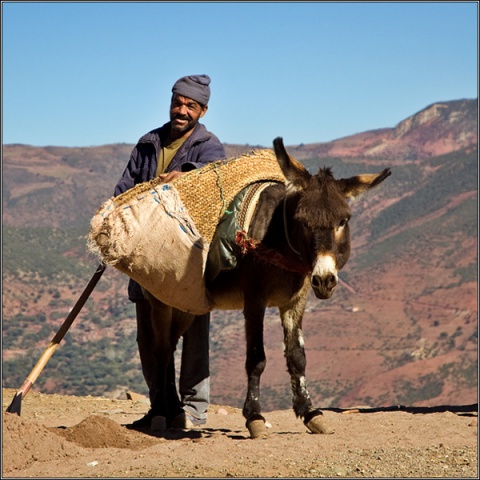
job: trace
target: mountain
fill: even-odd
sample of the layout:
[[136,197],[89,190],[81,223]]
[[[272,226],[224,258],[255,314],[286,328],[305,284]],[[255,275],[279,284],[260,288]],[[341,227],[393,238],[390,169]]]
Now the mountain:
[[327,143],[303,145],[295,152],[298,159],[313,157],[317,158],[328,157],[359,157],[377,159],[387,159],[396,163],[424,159],[445,154],[462,149],[468,149],[477,144],[478,136],[477,126],[478,110],[478,100],[459,100],[448,102],[441,102],[433,104],[400,122],[393,128],[387,128],[365,132],[332,141]]
[[[477,402],[478,178],[478,101],[469,99],[435,103],[399,122],[395,127],[364,132],[327,143],[287,146],[287,151],[313,172],[326,165],[339,177],[378,171],[391,166],[393,176],[353,205],[351,258],[340,276],[344,280],[332,300],[320,301],[310,296],[304,321],[309,389],[313,399],[321,407],[333,406],[407,404],[413,405],[466,404]],[[3,387],[18,388],[52,338],[95,270],[96,261],[85,247],[90,220],[100,205],[113,194],[113,187],[124,168],[134,145],[120,144],[81,148],[17,145],[3,145]],[[108,268],[76,321],[35,384],[46,393],[121,395],[127,388],[146,393],[136,350],[134,308],[126,298],[127,277]],[[242,312],[216,312],[212,312],[211,341],[212,402],[241,407],[246,389]],[[267,368],[261,382],[264,409],[290,408],[289,380],[283,356],[281,326],[275,309],[268,310],[265,325]],[[225,144],[228,158],[250,150],[253,146]],[[288,141],[288,133],[278,133]]]

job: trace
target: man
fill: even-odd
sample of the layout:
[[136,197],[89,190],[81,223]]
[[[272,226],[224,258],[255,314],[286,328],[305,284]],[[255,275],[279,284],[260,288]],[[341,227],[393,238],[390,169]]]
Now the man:
[[[210,78],[206,75],[192,75],[180,78],[173,86],[170,108],[170,121],[161,127],[151,131],[141,138],[133,150],[128,164],[114,191],[116,196],[135,186],[159,176],[166,182],[170,181],[186,172],[203,166],[209,163],[226,157],[224,149],[218,138],[207,130],[199,121],[207,112],[210,95]],[[184,412],[176,425],[187,427],[205,424],[209,402],[209,330],[210,314],[196,316],[192,324],[183,336],[182,360],[180,374],[179,389]],[[128,296],[136,305],[137,331],[137,339],[143,374],[149,388],[151,402],[153,393],[150,389],[154,372],[151,320],[155,310],[155,300],[134,281],[130,279],[128,287]],[[132,424],[131,428],[148,427],[151,421],[150,411],[146,416]]]

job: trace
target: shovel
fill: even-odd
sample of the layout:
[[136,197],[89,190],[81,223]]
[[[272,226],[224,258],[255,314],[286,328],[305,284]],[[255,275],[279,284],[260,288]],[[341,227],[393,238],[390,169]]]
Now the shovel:
[[21,402],[36,380],[61,341],[65,335],[95,287],[98,281],[106,268],[106,265],[100,264],[93,275],[79,298],[62,325],[51,341],[50,343],[16,394],[6,411],[10,413],[15,413],[20,416],[21,408]]

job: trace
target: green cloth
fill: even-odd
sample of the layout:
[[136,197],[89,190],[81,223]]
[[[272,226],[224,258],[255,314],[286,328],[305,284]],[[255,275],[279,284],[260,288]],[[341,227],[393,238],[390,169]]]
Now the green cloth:
[[236,195],[219,222],[210,245],[206,268],[206,277],[207,281],[212,281],[218,276],[221,271],[234,269],[237,265],[236,248],[236,240],[235,242],[236,233],[239,228],[237,219],[245,195],[250,186],[247,186]]

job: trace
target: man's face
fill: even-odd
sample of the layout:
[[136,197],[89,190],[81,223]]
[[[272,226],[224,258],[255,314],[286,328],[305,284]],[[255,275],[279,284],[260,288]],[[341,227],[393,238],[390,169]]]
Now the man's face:
[[201,117],[203,117],[207,110],[208,106],[203,106],[194,100],[180,95],[173,95],[170,107],[170,111],[171,129],[172,137],[177,138],[181,137],[193,129],[196,125]]

